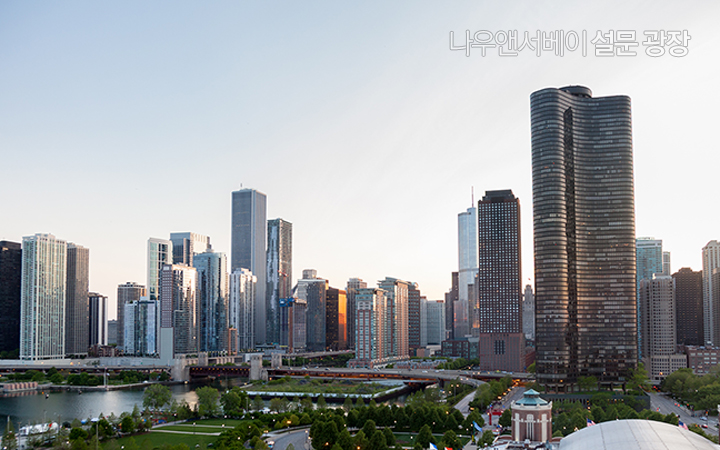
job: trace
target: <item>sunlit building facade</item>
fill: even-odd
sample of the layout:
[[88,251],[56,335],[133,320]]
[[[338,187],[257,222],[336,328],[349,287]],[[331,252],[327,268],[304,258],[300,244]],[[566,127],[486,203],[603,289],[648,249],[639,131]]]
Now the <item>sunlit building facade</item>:
[[326,296],[326,349],[332,351],[347,350],[347,308],[346,291],[339,289],[330,287],[327,291]]
[[[118,285],[117,292],[117,336],[116,338],[118,347],[122,349],[125,342],[124,338],[125,320],[124,318],[125,306],[128,303],[139,301],[143,297],[147,296],[146,287],[135,282],[126,282],[126,283]],[[155,337],[155,330],[153,330],[153,337]],[[152,318],[156,319],[155,313]],[[153,327],[157,327],[156,323]],[[153,343],[153,348],[156,346]]]
[[161,328],[173,328],[173,351],[175,355],[182,354],[193,354],[199,352],[198,339],[198,275],[196,269],[183,264],[165,264],[161,272],[160,295],[160,316]]

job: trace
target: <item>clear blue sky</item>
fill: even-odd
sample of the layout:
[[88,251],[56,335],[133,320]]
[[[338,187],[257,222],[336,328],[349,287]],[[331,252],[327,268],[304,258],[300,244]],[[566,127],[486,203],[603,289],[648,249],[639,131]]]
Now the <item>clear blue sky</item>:
[[[25,236],[44,231],[91,248],[91,288],[114,299],[119,282],[146,282],[145,248],[148,237],[168,238],[170,232],[189,231],[210,235],[215,250],[229,252],[231,191],[248,186],[267,193],[269,218],[280,217],[294,224],[294,279],[306,268],[314,268],[334,286],[343,287],[350,276],[373,283],[387,275],[417,282],[430,299],[440,299],[450,284],[450,272],[457,269],[457,214],[469,207],[472,185],[477,199],[485,190],[512,189],[522,203],[524,280],[532,279],[532,216],[529,115],[529,95],[540,88],[579,84],[589,86],[596,96],[626,94],[633,100],[637,234],[662,238],[673,259],[673,271],[685,266],[701,269],[700,249],[711,239],[720,239],[719,214],[714,204],[720,155],[717,137],[720,3],[704,1],[676,2],[483,2],[479,1],[327,2],[99,2],[95,1],[39,2],[1,1],[0,10],[0,239],[20,241]],[[521,53],[517,58],[449,51],[449,31],[461,38],[465,30],[586,31],[591,39],[598,30],[634,30],[640,43],[646,30],[689,30],[689,56],[649,58],[640,45],[637,56],[604,58],[589,56]]]

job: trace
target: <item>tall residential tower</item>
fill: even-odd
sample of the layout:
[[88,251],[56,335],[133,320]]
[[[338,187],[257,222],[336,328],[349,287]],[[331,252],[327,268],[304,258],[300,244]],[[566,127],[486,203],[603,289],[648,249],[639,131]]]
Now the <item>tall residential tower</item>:
[[633,156],[630,98],[626,96],[592,97],[591,89],[581,86],[569,86],[558,89],[548,88],[531,94],[531,105],[536,323],[536,356],[537,380],[550,391],[563,391],[583,376],[594,376],[604,385],[621,384],[636,366],[638,357]]

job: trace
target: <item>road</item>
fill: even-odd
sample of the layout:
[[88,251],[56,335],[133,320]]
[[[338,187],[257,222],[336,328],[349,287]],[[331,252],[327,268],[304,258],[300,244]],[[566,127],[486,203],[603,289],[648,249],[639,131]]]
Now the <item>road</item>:
[[266,439],[267,442],[274,441],[274,445],[273,450],[286,450],[291,443],[296,450],[305,450],[310,448],[308,437],[308,429],[304,430],[299,430],[287,433],[278,433],[280,434],[271,433],[269,438]]
[[687,425],[691,424],[704,425],[709,426],[705,431],[710,434],[718,435],[718,426],[717,419],[713,417],[707,418],[707,420],[702,420],[702,416],[696,415],[694,418],[691,411],[665,394],[653,392],[649,392],[651,403],[651,409],[659,412],[663,414],[673,413],[679,416],[680,420]]

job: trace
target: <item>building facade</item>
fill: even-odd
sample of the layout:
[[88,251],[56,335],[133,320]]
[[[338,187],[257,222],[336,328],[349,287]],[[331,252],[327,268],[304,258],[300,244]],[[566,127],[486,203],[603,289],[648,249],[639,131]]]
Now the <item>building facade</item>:
[[704,330],[704,344],[707,346],[720,345],[720,342],[716,342],[716,328],[720,328],[715,322],[720,310],[720,300],[714,294],[714,285],[713,274],[720,269],[720,243],[716,240],[712,240],[702,249],[703,267],[702,271],[703,281],[703,308]]
[[233,271],[230,276],[230,290],[229,317],[230,327],[236,330],[237,338],[237,351],[244,351],[254,349],[256,340],[255,335],[255,318],[254,320],[257,279],[250,270],[241,268]]
[[409,345],[408,296],[411,283],[409,282],[389,277],[384,278],[386,279],[378,281],[378,287],[385,292],[385,340],[386,358],[396,360],[401,360],[409,358]]
[[643,360],[652,380],[660,380],[670,374],[668,356],[676,354],[676,330],[674,281],[672,277],[660,275],[656,275],[651,279],[644,279],[640,281],[639,289],[640,299],[641,332],[643,336],[642,345]]
[[626,96],[593,97],[590,89],[580,86],[569,86],[560,89],[550,88],[534,92],[531,96],[536,332],[536,355],[537,381],[551,391],[565,391],[582,376],[595,376],[604,386],[623,382],[631,369],[635,368],[638,361],[635,232],[632,135],[630,98]]
[[250,270],[257,279],[254,316],[255,320],[254,329],[256,344],[266,344],[266,264],[267,198],[265,194],[253,189],[242,189],[232,193],[231,258],[231,271],[243,268]]
[[292,289],[292,224],[282,219],[275,219],[267,222],[267,264],[266,271],[267,277],[266,300],[266,343],[280,343],[280,315],[279,304],[281,299],[291,297]]
[[408,345],[411,356],[416,356],[417,349],[423,347],[428,344],[423,344],[423,319],[427,313],[425,304],[426,298],[422,296],[417,283],[410,282],[408,288]]
[[389,352],[386,348],[388,340],[386,336],[387,332],[387,321],[385,316],[387,312],[385,291],[377,288],[361,288],[356,291],[356,333],[355,358],[348,363],[350,368],[371,368],[388,360],[386,356]]
[[22,262],[22,247],[21,243],[6,241],[0,241],[0,331],[0,351],[13,352],[20,348],[20,329]]
[[326,348],[331,351],[347,350],[347,305],[346,292],[340,289],[329,287],[326,296]]
[[532,286],[528,284],[525,288],[523,296],[523,332],[527,340],[535,341],[535,304]]
[[198,341],[199,350],[203,352],[218,352],[227,351],[229,321],[228,306],[228,287],[227,259],[225,254],[220,252],[214,252],[210,249],[194,255],[194,266],[197,271],[198,281]]
[[173,263],[194,266],[193,262],[194,256],[212,249],[210,242],[210,237],[191,232],[170,233],[170,240],[172,243]]
[[458,297],[455,309],[455,336],[465,336],[471,334],[471,316],[474,304],[472,301],[468,286],[474,283],[475,277],[478,271],[478,234],[477,211],[474,205],[458,215],[458,253],[459,257],[458,266]]
[[171,328],[173,332],[173,354],[191,354],[199,352],[198,333],[198,275],[196,269],[183,264],[165,264],[161,270],[160,293],[160,318],[161,328]]
[[305,301],[307,305],[307,333],[306,342],[307,350],[311,352],[325,351],[327,347],[327,293],[329,286],[326,279],[317,278],[316,270],[303,270],[303,278],[298,281],[295,292],[296,297]]
[[141,299],[124,303],[125,329],[123,333],[124,338],[123,347],[126,355],[149,356],[155,355],[158,351],[157,347],[156,326],[159,307],[159,302],[150,300],[145,295]]
[[484,198],[478,202],[478,277],[477,290],[479,310],[479,357],[481,370],[503,370],[511,372],[519,372],[525,369],[525,338],[523,333],[521,264],[520,207],[519,201],[510,190],[486,191]]
[[445,295],[445,318],[446,322],[445,326],[446,330],[445,335],[445,339],[453,339],[455,336],[455,305],[458,301],[459,281],[459,272],[451,272],[451,288]]
[[65,357],[65,310],[67,273],[66,269],[67,253],[67,242],[49,234],[38,234],[23,238],[22,251],[21,313],[20,344],[20,360],[60,359]]
[[441,345],[445,335],[445,306],[443,300],[431,301],[425,301],[426,320],[424,321],[426,324],[426,330],[424,334],[425,338],[423,342],[423,346],[430,345]]
[[90,322],[89,307],[89,249],[73,243],[68,243],[66,269],[67,276],[66,287],[65,337],[66,341],[65,346],[66,354],[71,355],[87,354],[90,343],[89,338],[89,326]]
[[[147,292],[146,287],[135,282],[127,282],[118,286],[117,291],[117,344],[119,348],[124,349],[124,334],[125,320],[124,318],[125,304],[138,301],[143,297],[147,296]],[[153,336],[155,336],[155,332],[153,332]]]
[[367,283],[358,278],[350,278],[347,283],[346,287],[346,291],[348,310],[348,345],[351,349],[355,349],[355,327],[356,323],[355,316],[356,309],[355,300],[355,295],[358,290],[367,288]]
[[101,294],[92,292],[88,294],[89,298],[89,346],[97,345],[100,346],[108,346],[108,297]]
[[704,345],[703,297],[702,271],[694,271],[690,268],[682,268],[672,275],[675,285],[676,324],[677,344],[686,345],[700,346]]
[[641,325],[643,321],[642,314],[642,310],[640,306],[640,282],[645,279],[652,280],[655,274],[663,275],[663,261],[662,240],[651,237],[642,237],[636,239],[636,251],[637,271],[636,275],[637,287],[638,309],[638,341],[639,357],[642,359],[645,346],[643,344],[643,330]]

